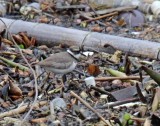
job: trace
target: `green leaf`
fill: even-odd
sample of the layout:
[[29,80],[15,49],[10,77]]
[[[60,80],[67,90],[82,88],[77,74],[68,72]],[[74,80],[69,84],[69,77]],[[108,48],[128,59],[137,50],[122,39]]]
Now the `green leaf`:
[[119,68],[120,73],[121,72],[125,72],[125,67],[123,66]]
[[127,113],[126,112],[123,116],[122,126],[123,124],[123,126],[127,126],[127,124],[130,125],[132,125],[134,121],[132,120],[131,119],[131,114]]
[[1,60],[7,63],[8,65],[19,68],[20,69],[25,71],[29,71],[30,69],[29,68],[18,63],[16,63],[12,61],[0,56],[0,60]]
[[130,114],[129,113],[125,113],[123,116],[123,119],[127,121],[131,119]]
[[132,120],[128,120],[128,124],[131,125],[133,125],[134,121]]
[[142,70],[143,70],[156,82],[158,82],[156,83],[160,85],[160,73],[158,73],[144,66],[141,66]]
[[25,48],[23,44],[17,45],[20,47],[18,48],[24,49]]
[[124,73],[117,70],[116,70],[109,68],[105,70],[107,71],[107,72],[113,76],[118,77],[126,77],[128,76]]

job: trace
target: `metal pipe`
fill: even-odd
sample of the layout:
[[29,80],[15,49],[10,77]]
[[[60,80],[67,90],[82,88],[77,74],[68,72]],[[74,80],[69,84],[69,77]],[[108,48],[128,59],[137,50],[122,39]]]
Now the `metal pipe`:
[[84,31],[75,29],[60,27],[52,25],[39,23],[28,22],[20,20],[15,20],[3,18],[0,18],[1,19],[0,24],[1,28],[4,27],[4,22],[11,33],[15,34],[19,32],[26,31],[30,37],[36,37],[37,40],[39,44],[44,44],[48,46],[53,46],[58,44],[63,43],[70,45],[76,45],[80,46],[82,45],[96,49],[104,49],[105,52],[105,50],[104,45],[108,44],[118,49],[126,52],[130,52],[134,54],[139,55],[146,57],[148,57],[154,59],[160,59],[159,48],[160,50],[160,43],[143,40],[134,39],[122,37],[110,35],[105,34],[101,33]]

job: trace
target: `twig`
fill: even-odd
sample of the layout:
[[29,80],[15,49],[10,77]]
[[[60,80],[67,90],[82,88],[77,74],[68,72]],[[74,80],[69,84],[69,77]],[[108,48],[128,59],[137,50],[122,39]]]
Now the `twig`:
[[29,111],[28,112],[25,116],[23,120],[22,119],[22,123],[27,119],[33,108],[37,101],[38,93],[38,87],[36,74],[32,67],[31,66],[28,61],[23,54],[22,51],[17,44],[14,39],[12,35],[9,31],[7,27],[7,26],[4,21],[0,19],[4,24],[6,28],[6,32],[8,33],[12,40],[14,44],[15,44],[19,51],[22,57],[29,67],[34,77],[35,87],[35,96],[32,106],[31,106]]
[[[8,111],[9,112],[0,113],[0,118],[6,117],[19,114],[25,112],[26,108],[27,110],[28,105],[29,104],[22,106],[18,108]],[[37,103],[36,102],[33,106],[32,104],[33,107],[42,106],[48,103],[46,102],[48,101],[42,101]],[[31,106],[30,105],[30,107],[31,107]]]
[[[95,78],[95,81],[109,81],[118,79],[119,80],[139,80],[141,78],[138,76],[129,76],[125,77],[101,77]],[[150,76],[142,76],[142,78],[148,77]]]
[[96,11],[96,13],[95,15],[95,12],[82,12],[82,10],[80,14],[84,16],[89,16],[90,17],[98,14],[100,15],[114,12],[116,11],[117,12],[128,11],[132,10],[136,8],[136,6],[127,6],[123,7],[119,7],[115,8],[107,9]]
[[90,33],[86,34],[80,46],[81,50],[83,48],[84,44],[87,39],[87,37],[93,32],[88,32]]
[[100,15],[96,13],[95,9],[88,3],[90,2],[86,2],[86,3],[91,9],[94,13],[95,15],[100,16]]
[[[125,77],[99,77],[95,78],[95,81],[106,81],[119,80],[138,80],[142,79],[138,76],[127,76]],[[85,74],[79,71],[80,70],[75,70],[74,71],[79,73],[79,74],[83,75]],[[84,79],[80,79],[78,80],[75,81],[84,82]],[[142,78],[148,77],[150,76],[142,76]],[[84,76],[89,77],[89,75],[87,74]]]
[[67,6],[56,6],[56,9],[82,9],[86,7],[85,5],[71,5]]
[[[125,77],[99,77],[95,78],[95,81],[106,81],[119,80],[138,80],[142,79],[138,76],[127,76]],[[87,77],[89,77],[89,75],[87,74],[85,74],[80,71],[76,69],[74,71],[78,73]],[[84,79],[77,79],[79,80],[75,79],[75,81],[84,82]],[[150,76],[142,76],[142,78],[145,78]]]
[[[87,2],[87,4],[91,9],[94,13],[95,15],[99,16],[101,15],[97,14],[93,7]],[[98,20],[95,21],[100,25],[104,26],[104,27],[108,26],[106,24],[101,22]]]
[[69,93],[72,93],[70,94],[76,98],[88,108],[93,112],[106,124],[108,125],[106,126],[110,126],[109,122],[106,121],[97,111],[93,108],[85,101],[72,91]]
[[115,12],[107,14],[106,14],[98,17],[89,19],[84,22],[89,22],[94,21],[105,18],[111,16],[119,14],[117,13],[119,12]]
[[[94,19],[93,18],[83,14],[80,10],[79,12],[82,17],[90,20],[90,19]],[[97,20],[96,21],[97,23],[101,25],[106,27],[107,25],[106,24],[101,22]]]
[[112,107],[120,105],[127,103],[139,101],[139,98],[131,98],[133,99],[128,99],[120,101],[117,101],[112,103],[108,103],[100,107],[96,107],[96,109],[105,109],[109,107]]
[[36,74],[32,67],[31,66],[28,61],[23,54],[22,51],[18,46],[14,39],[9,31],[8,32],[9,34],[14,43],[17,47],[18,48],[21,55],[31,70],[33,74],[35,82],[35,98],[31,107],[30,108],[30,109],[26,115],[25,116],[23,120],[22,121],[22,122],[26,120],[31,112],[33,108],[37,101],[38,93],[38,87]]
[[138,84],[139,83],[136,83],[136,87],[139,98],[141,101],[141,102],[146,103],[147,103],[147,101],[143,94],[142,93],[142,92]]

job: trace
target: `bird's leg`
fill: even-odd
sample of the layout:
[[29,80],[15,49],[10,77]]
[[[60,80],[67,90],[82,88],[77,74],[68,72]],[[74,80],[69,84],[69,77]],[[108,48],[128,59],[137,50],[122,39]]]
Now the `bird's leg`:
[[62,81],[63,85],[67,80],[67,78],[66,74],[63,74],[62,77]]
[[61,81],[62,86],[64,87],[64,83],[67,81],[67,77],[66,74],[63,74],[60,81]]

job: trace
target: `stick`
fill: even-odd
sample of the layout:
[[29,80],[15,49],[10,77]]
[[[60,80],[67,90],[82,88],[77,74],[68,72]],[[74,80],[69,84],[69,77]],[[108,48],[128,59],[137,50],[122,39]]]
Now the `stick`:
[[111,125],[98,113],[95,109],[94,109],[85,101],[72,91],[69,93],[72,93],[70,94],[76,98],[88,108],[98,116],[103,122],[109,126]]
[[136,8],[136,6],[127,6],[123,7],[119,7],[115,8],[107,9],[96,11],[96,14],[93,12],[86,12],[88,13],[82,12],[84,16],[85,15],[90,17],[93,16],[98,14],[99,15],[110,13],[116,12],[127,11],[132,10]]
[[58,6],[55,8],[60,9],[82,9],[86,7],[85,5],[70,5],[68,6]]
[[35,72],[28,61],[23,54],[22,50],[21,50],[15,41],[12,35],[7,26],[3,20],[1,20],[3,24],[6,29],[7,34],[9,35],[11,39],[18,49],[22,57],[26,63],[29,67],[34,77],[35,86],[34,84],[35,88],[35,97],[33,103],[28,112],[25,116],[23,120],[22,119],[22,124],[24,120],[25,121],[27,117],[28,119],[28,117],[32,110],[34,105],[36,104],[38,95],[38,90],[37,77]]
[[101,19],[111,16],[119,14],[117,13],[119,12],[114,12],[109,14],[108,14],[94,18],[92,18],[88,20],[84,21],[85,22],[89,22]]
[[[0,113],[0,118],[11,116],[19,114],[25,112],[26,108],[27,110],[28,105],[23,105],[25,106],[22,106],[18,108],[8,111],[9,112]],[[43,101],[39,102],[33,105],[35,106],[32,107],[42,106],[47,104],[47,101]],[[29,105],[29,107],[30,107],[30,106]]]
[[[106,81],[119,80],[138,80],[141,78],[138,76],[128,76],[126,77],[101,77],[95,78],[95,81]],[[142,78],[148,77],[150,76],[142,76]]]
[[96,107],[99,109],[105,109],[109,107],[113,107],[124,104],[128,103],[133,102],[139,101],[139,98],[132,98],[130,99],[123,100],[121,101],[117,101],[112,103],[108,103],[100,107]]

